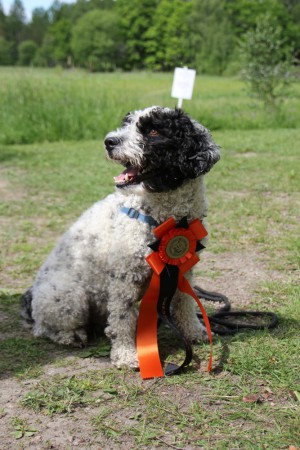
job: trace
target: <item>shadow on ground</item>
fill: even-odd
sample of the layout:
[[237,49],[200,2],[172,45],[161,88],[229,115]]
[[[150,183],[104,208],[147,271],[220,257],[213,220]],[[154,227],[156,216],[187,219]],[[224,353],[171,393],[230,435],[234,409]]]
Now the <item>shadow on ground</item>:
[[[19,304],[20,294],[13,294],[0,292],[0,378],[4,379],[13,376],[34,376],[43,366],[71,356],[76,356],[80,358],[99,357],[109,357],[109,345],[102,338],[94,339],[86,348],[80,349],[59,346],[46,339],[33,337],[30,329],[24,327],[23,322],[19,316]],[[281,318],[278,327],[272,331],[249,331],[225,337],[214,336],[215,346],[218,350],[214,355],[213,373],[217,374],[222,372],[230,356],[230,345],[233,340],[242,342],[253,337],[253,334],[258,333],[262,334],[271,333],[278,339],[286,338],[287,325],[295,324],[292,328],[296,331],[296,322],[291,318],[285,319]],[[162,360],[175,363],[179,365],[184,361],[184,352],[181,340],[164,326],[159,326],[159,347]],[[195,364],[198,368],[201,362],[205,368],[209,355],[209,344],[194,344],[194,361],[186,370],[191,371],[195,370]]]
[[[90,356],[108,356],[107,347],[107,343],[103,343],[103,339],[93,340],[87,353],[87,348],[78,349],[60,346],[47,339],[34,337],[29,327],[24,325],[24,322],[19,315],[19,306],[21,294],[12,294],[4,292],[0,292],[0,379],[8,378],[15,375],[20,376],[34,376],[43,365],[49,364],[67,357],[76,356],[83,358]],[[101,355],[96,346],[101,347]],[[105,347],[105,353],[103,350],[103,344]]]

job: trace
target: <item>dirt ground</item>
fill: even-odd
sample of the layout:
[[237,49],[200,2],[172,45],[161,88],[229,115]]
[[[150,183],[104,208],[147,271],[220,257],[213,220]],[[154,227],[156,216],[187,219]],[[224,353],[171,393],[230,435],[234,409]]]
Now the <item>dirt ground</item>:
[[[98,436],[90,420],[98,410],[95,405],[77,409],[70,414],[49,416],[34,412],[21,406],[20,401],[24,396],[28,392],[39,383],[59,374],[68,377],[78,374],[110,367],[109,358],[87,358],[83,359],[74,357],[71,353],[66,359],[63,367],[58,367],[53,363],[46,364],[43,368],[43,375],[36,379],[28,379],[24,380],[11,377],[1,379],[0,392],[0,450],[17,449],[53,449],[57,450],[74,449],[108,450],[133,448],[132,438],[124,436],[123,444],[113,445],[111,441]],[[205,266],[205,277],[197,276],[196,283],[205,289],[222,292],[230,298],[234,309],[252,309],[255,302],[255,292],[258,286],[264,281],[280,280],[282,275],[278,272],[269,270],[263,256],[253,253],[224,253],[216,256],[206,251],[202,259]],[[28,437],[18,440],[14,438],[12,422],[12,417],[22,417],[32,427],[37,430],[32,437]],[[137,373],[133,373],[129,376],[134,378],[134,382],[147,388],[152,381],[141,381]],[[177,385],[175,395],[180,396],[184,387]],[[171,448],[173,445],[163,444],[154,448]],[[30,331],[24,330],[25,335]],[[189,396],[190,401],[194,400]]]

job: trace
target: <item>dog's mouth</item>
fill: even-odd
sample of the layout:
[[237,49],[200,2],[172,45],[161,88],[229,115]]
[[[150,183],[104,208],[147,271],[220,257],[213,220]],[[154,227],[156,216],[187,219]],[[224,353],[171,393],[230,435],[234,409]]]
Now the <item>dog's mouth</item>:
[[115,185],[118,187],[122,187],[131,184],[135,184],[140,182],[139,179],[139,173],[138,168],[128,165],[124,171],[119,175],[115,177],[114,176]]
[[142,172],[136,167],[129,164],[127,164],[125,170],[119,175],[115,177],[114,178],[115,186],[119,188],[121,188],[130,185],[139,184],[144,181],[152,178],[157,176],[159,174],[158,171]]

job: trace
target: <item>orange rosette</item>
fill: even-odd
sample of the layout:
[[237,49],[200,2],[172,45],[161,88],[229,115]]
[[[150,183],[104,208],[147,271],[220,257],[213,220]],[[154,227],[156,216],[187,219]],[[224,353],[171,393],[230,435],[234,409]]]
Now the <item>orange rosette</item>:
[[158,253],[162,261],[167,264],[175,265],[179,266],[183,264],[188,260],[192,258],[193,254],[195,253],[197,240],[194,234],[189,230],[182,228],[173,228],[167,233],[161,239],[159,248]]
[[[141,375],[143,379],[163,376],[164,374],[160,361],[157,340],[157,306],[160,294],[161,284],[161,275],[165,267],[169,265],[178,267],[176,285],[179,290],[193,297],[201,309],[209,338],[212,347],[212,337],[208,318],[204,309],[201,303],[184,276],[185,273],[199,261],[196,251],[204,247],[198,242],[206,236],[207,232],[201,222],[197,219],[188,224],[187,219],[182,219],[178,225],[172,217],[153,230],[158,239],[155,243],[149,246],[156,251],[147,256],[146,260],[154,272],[148,289],[141,302],[138,322],[137,335],[137,349]],[[212,354],[212,350],[211,352],[208,370],[211,368]]]

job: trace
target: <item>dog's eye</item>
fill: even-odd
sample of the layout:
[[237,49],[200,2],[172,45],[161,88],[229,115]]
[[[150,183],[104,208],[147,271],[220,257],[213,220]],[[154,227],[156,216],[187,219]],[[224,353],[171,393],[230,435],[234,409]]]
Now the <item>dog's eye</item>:
[[158,131],[153,129],[148,133],[150,137],[151,136],[155,136],[159,135]]

